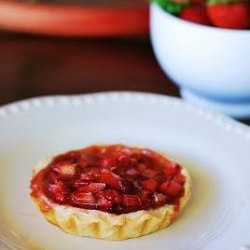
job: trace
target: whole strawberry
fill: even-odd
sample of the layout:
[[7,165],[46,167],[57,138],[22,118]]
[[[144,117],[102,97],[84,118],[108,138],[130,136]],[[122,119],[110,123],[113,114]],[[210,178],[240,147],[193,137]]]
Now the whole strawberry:
[[206,7],[204,4],[193,4],[183,9],[179,15],[180,18],[194,23],[206,25],[211,25],[210,19],[209,19],[207,14]]
[[221,28],[238,29],[246,29],[250,28],[250,10],[249,12],[250,6],[249,1],[245,0],[231,1],[233,0],[209,0],[208,4],[207,5],[207,13],[209,18],[214,26],[221,27]]

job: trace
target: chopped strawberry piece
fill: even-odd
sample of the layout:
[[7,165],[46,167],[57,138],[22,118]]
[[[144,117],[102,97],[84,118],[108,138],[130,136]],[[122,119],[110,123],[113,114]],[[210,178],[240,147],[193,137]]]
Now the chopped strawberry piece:
[[58,174],[61,178],[66,179],[70,179],[75,178],[75,177],[77,173],[76,164],[71,164],[67,162],[61,162],[59,163],[55,163],[57,164],[53,165],[53,171]]
[[135,187],[132,181],[126,180],[121,180],[119,181],[120,187],[120,191],[122,191],[124,193],[134,193],[135,191]]
[[149,178],[153,178],[157,173],[155,170],[147,168],[147,169],[144,170],[142,174],[144,177]]
[[209,17],[214,25],[218,27],[236,29],[246,29],[250,27],[250,19],[249,4],[250,3],[246,2],[241,1],[243,2],[233,2],[225,4],[224,3],[210,4],[207,7],[207,12]]
[[81,180],[85,180],[94,181],[96,179],[93,175],[92,173],[88,172],[86,173],[81,173],[80,178]]
[[82,187],[85,186],[89,185],[91,183],[90,180],[82,179],[78,179],[76,180],[72,183],[72,187],[77,189]]
[[121,153],[117,154],[116,159],[115,159],[118,164],[121,164],[128,165],[132,163],[132,159],[129,154],[124,152],[119,152]]
[[81,155],[79,160],[78,161],[78,165],[82,168],[84,168],[88,166],[89,162],[88,158],[86,157],[88,156],[82,155]]
[[178,183],[174,181],[171,181],[169,184],[168,191],[168,195],[175,198],[179,197],[183,194],[184,188],[183,186]]
[[142,190],[140,196],[141,201],[143,205],[144,210],[145,209],[149,208],[152,204],[153,193],[151,191],[147,190]]
[[183,9],[179,16],[180,18],[185,20],[191,22],[204,25],[211,25],[211,22],[207,15],[206,6],[205,6],[201,4],[194,4]]
[[121,204],[122,202],[122,193],[121,195],[118,191],[109,189],[110,190],[105,190],[103,196],[107,199],[112,201],[117,204]]
[[123,205],[128,208],[136,208],[134,207],[138,208],[137,207],[139,208],[142,204],[139,196],[138,195],[134,195],[126,194],[123,196]]
[[50,172],[47,178],[48,183],[53,184],[57,183],[60,179],[59,176],[55,173],[54,172]]
[[55,200],[59,203],[64,203],[66,200],[69,193],[69,190],[67,186],[64,182],[60,181],[59,181],[54,184],[49,184],[49,186],[48,190],[52,193],[55,198]]
[[154,201],[157,206],[160,206],[166,204],[167,200],[169,199],[168,196],[165,195],[160,193],[158,193],[154,195]]
[[178,183],[182,185],[184,184],[186,180],[185,179],[184,175],[183,175],[180,173],[176,175],[173,180]]
[[158,185],[158,183],[153,179],[147,179],[149,180],[142,181],[142,188],[145,189],[152,191],[155,191],[157,189]]
[[165,194],[167,194],[169,183],[169,181],[167,181],[163,182],[159,187],[159,190]]
[[123,160],[124,159],[128,158],[128,155],[122,152],[118,151],[119,152],[114,152],[110,155],[103,157],[103,159],[101,161],[101,167],[108,168],[110,168],[112,166],[117,165],[118,162]]
[[112,172],[106,169],[102,169],[101,173],[100,174],[99,181],[108,185],[114,188],[119,189],[120,189],[120,177]]
[[127,175],[129,176],[136,177],[140,175],[139,171],[134,168],[128,168],[126,172]]
[[164,169],[164,173],[166,178],[171,178],[176,175],[179,171],[180,167],[178,164],[174,163],[171,163],[167,165]]
[[96,208],[96,201],[94,195],[92,193],[88,193],[76,191],[71,194],[71,199],[73,203],[79,206],[82,206],[88,208]]
[[91,183],[88,185],[84,185],[80,187],[79,186],[79,191],[84,192],[90,192],[94,193],[105,189],[106,185],[105,183]]
[[113,204],[113,201],[108,199],[104,197],[101,197],[98,199],[97,206],[102,209],[107,210],[111,209]]
[[101,159],[100,163],[100,167],[103,168],[109,168],[114,164],[113,159],[109,156],[110,157],[105,157]]
[[80,175],[80,179],[94,181],[98,180],[100,171],[100,168],[98,167],[92,167],[90,168],[86,168]]
[[165,182],[160,185],[160,189],[164,194],[168,195],[173,198],[177,198],[181,196],[183,194],[184,188],[183,186],[178,183],[174,181],[170,181],[170,182],[167,181]]
[[143,173],[147,168],[147,166],[145,164],[141,163],[139,164],[138,164],[137,168],[140,173]]
[[163,172],[158,173],[153,179],[158,183],[158,186],[160,182],[161,183],[165,181],[166,180],[165,176]]
[[92,177],[93,178],[99,178],[100,170],[100,168],[98,167],[91,167],[88,171],[88,172]]

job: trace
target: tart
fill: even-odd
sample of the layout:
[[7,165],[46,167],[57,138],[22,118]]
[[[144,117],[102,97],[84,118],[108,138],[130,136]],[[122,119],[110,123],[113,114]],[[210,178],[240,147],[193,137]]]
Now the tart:
[[31,197],[48,222],[57,226],[65,232],[81,236],[86,236],[110,240],[122,240],[142,236],[167,227],[176,217],[189,199],[191,191],[191,182],[189,173],[185,167],[150,149],[132,147],[120,145],[93,145],[82,149],[66,152],[56,156],[44,159],[34,168],[33,175],[30,185]]

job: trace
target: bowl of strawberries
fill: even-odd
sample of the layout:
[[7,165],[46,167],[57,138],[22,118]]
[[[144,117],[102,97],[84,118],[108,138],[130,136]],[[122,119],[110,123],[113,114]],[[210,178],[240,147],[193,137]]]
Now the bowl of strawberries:
[[159,64],[168,77],[179,87],[180,95],[185,99],[191,102],[207,106],[236,118],[250,118],[250,0],[151,0],[150,7],[150,33],[151,41],[154,52]]

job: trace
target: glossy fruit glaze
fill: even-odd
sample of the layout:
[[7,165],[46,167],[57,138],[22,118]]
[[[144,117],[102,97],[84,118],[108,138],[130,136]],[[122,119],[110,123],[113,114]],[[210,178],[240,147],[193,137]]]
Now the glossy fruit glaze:
[[98,210],[115,214],[120,214],[133,212],[141,210],[148,210],[157,208],[167,204],[172,204],[178,206],[180,199],[184,193],[185,176],[181,173],[181,166],[167,159],[161,155],[149,149],[134,148],[123,145],[111,145],[109,146],[95,145],[80,150],[72,151],[59,155],[52,160],[51,163],[35,175],[31,181],[31,196],[36,197],[40,195],[44,195],[51,200],[56,203],[85,209]]

